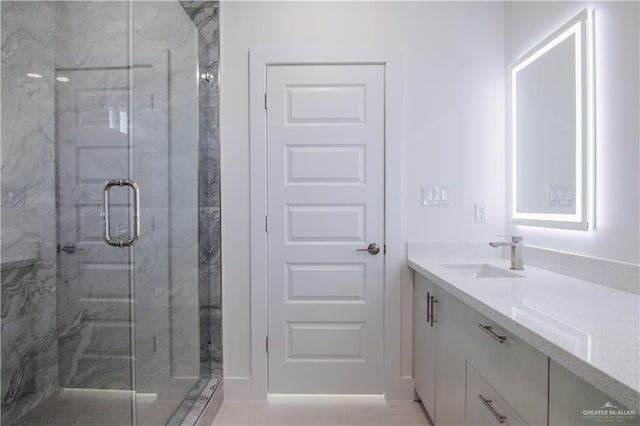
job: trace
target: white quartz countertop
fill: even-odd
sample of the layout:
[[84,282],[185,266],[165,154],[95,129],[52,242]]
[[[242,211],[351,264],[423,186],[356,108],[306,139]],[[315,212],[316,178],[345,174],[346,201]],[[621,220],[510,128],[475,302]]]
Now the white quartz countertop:
[[408,262],[409,266],[502,327],[517,336],[561,365],[629,408],[640,410],[640,296],[559,274],[525,265],[525,271],[513,271],[522,276],[511,278],[470,278],[444,266],[454,264],[487,264],[509,270],[509,260],[495,258],[479,259],[445,258],[441,259],[409,256]]

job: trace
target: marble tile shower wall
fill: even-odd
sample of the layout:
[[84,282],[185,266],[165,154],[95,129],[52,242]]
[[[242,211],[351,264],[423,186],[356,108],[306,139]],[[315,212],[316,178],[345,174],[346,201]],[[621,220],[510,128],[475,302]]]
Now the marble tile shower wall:
[[219,61],[219,1],[180,1],[182,6],[200,32],[199,57],[199,69],[201,76],[199,90],[200,155],[199,162],[199,217],[200,246],[199,271],[201,338],[201,373],[206,376],[209,372],[214,380],[221,381],[222,377],[221,303],[220,196],[220,143],[218,133],[219,101],[218,73]]
[[2,1],[1,45],[2,77],[2,163],[1,168],[2,190],[2,239],[1,302],[2,368],[1,397],[2,424],[8,424],[58,390],[58,367],[56,321],[56,252],[54,166],[54,48],[53,43],[55,7],[53,3],[11,2]]
[[[115,382],[95,382],[95,378],[110,378],[99,367],[103,363],[81,366],[79,362],[90,341],[96,341],[83,325],[63,276],[56,277],[57,264],[56,247],[56,146],[56,111],[63,108],[55,103],[55,68],[60,67],[112,65],[116,54],[127,54],[126,46],[118,43],[126,32],[128,15],[126,2],[89,2],[83,3],[91,17],[100,17],[102,24],[92,19],[83,19],[78,8],[82,3],[2,1],[2,280],[2,424],[10,424],[62,387],[118,387]],[[199,206],[198,217],[199,239],[199,290],[201,376],[207,377],[211,374],[220,381],[222,377],[221,316],[221,280],[218,111],[218,2],[180,2],[200,32],[199,69],[210,77],[201,80],[199,90]],[[118,71],[98,78],[97,83],[107,90],[120,81]],[[128,370],[122,369],[124,377],[114,379],[127,387]],[[108,46],[110,50],[98,58],[96,46]],[[27,77],[32,72],[40,74],[42,78]],[[126,55],[119,63],[126,63]]]

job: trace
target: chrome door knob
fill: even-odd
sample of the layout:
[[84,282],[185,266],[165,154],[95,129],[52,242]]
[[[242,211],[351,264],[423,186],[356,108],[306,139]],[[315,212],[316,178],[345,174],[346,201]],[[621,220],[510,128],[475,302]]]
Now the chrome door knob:
[[380,251],[380,247],[375,243],[370,243],[367,248],[359,249],[355,250],[358,251],[366,251],[370,254],[373,255],[377,255]]

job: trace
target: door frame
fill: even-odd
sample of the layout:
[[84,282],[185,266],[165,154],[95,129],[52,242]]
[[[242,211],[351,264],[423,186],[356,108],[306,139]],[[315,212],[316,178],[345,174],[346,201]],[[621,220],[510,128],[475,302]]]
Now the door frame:
[[251,49],[249,53],[249,140],[250,162],[250,237],[251,349],[251,400],[265,400],[268,395],[268,360],[265,340],[268,332],[267,265],[267,235],[265,229],[265,218],[267,214],[267,129],[265,99],[267,85],[266,76],[267,66],[277,65],[384,65],[385,126],[384,145],[384,235],[387,253],[384,258],[384,374],[384,390],[386,399],[413,399],[413,378],[402,375],[402,354],[412,348],[402,348],[402,267],[405,256],[403,241],[404,233],[402,222],[402,135],[401,118],[402,96],[402,53],[398,50],[379,48],[351,49],[285,49]]

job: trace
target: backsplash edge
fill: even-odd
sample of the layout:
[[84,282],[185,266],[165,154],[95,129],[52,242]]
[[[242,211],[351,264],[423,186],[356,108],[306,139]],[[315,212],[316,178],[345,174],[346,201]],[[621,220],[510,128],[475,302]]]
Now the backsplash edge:
[[633,264],[606,259],[592,257],[534,246],[524,245],[524,263],[529,265],[612,288],[640,295],[640,265]]

